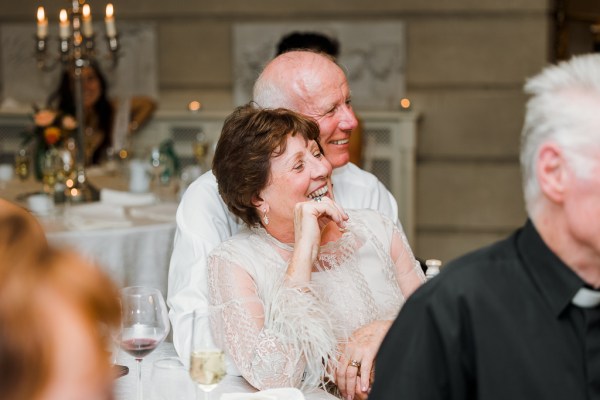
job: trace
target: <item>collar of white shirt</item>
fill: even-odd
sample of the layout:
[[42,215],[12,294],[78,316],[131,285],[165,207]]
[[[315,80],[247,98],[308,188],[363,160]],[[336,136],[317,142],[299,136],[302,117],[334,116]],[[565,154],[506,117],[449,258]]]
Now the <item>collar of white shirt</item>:
[[587,288],[585,287],[581,287],[572,299],[572,303],[577,306],[584,308],[592,308],[600,305],[600,291]]

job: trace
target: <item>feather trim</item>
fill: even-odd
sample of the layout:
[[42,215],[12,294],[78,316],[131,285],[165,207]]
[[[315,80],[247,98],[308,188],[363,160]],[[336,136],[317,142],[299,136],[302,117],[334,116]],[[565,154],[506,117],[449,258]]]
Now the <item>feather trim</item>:
[[266,316],[265,324],[280,335],[280,340],[293,348],[295,353],[306,363],[304,380],[300,388],[304,389],[322,386],[324,381],[334,380],[333,373],[338,358],[337,345],[331,321],[320,300],[308,286],[298,287],[285,286],[283,282],[275,293],[270,309]]

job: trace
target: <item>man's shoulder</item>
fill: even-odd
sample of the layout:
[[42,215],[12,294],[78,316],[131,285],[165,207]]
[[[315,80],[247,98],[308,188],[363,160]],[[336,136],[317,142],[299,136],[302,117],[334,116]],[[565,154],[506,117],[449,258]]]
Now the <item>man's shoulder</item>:
[[191,183],[185,191],[181,200],[181,204],[188,204],[192,206],[198,205],[198,202],[205,203],[222,203],[222,201],[218,191],[218,186],[215,178],[211,171],[208,171]]
[[523,279],[523,269],[516,245],[516,233],[506,238],[481,248],[474,250],[447,263],[442,269],[440,273],[412,296],[418,301],[447,303],[451,299],[461,299],[467,302],[477,302],[481,300],[481,295],[493,287],[495,291],[504,291],[516,287],[518,281]]
[[342,182],[343,184],[347,184],[357,186],[375,186],[380,183],[377,177],[371,173],[360,168],[353,163],[349,163],[341,167],[334,169],[333,173],[332,178],[334,182]]
[[180,229],[185,227],[192,230],[194,235],[199,235],[203,232],[208,233],[212,232],[216,229],[221,240],[230,236],[232,231],[235,232],[241,223],[229,210],[219,194],[217,182],[211,170],[194,181],[186,190],[180,202],[177,213],[177,222]]
[[343,207],[356,209],[365,208],[377,209],[390,218],[395,221],[398,219],[398,207],[396,201],[384,185],[372,174],[359,168],[351,162],[341,167],[334,169],[332,176],[333,191],[336,199]]
[[515,233],[508,237],[467,253],[447,263],[444,268],[450,272],[455,271],[454,273],[460,275],[474,276],[494,274],[503,269],[519,264],[519,260],[515,240]]

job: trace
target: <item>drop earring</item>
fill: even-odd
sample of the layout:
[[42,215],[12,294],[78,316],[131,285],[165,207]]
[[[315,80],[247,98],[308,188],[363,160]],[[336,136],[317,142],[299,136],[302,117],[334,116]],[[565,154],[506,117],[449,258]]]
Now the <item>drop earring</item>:
[[269,219],[267,215],[267,211],[266,208],[263,208],[263,222],[265,226],[269,224]]

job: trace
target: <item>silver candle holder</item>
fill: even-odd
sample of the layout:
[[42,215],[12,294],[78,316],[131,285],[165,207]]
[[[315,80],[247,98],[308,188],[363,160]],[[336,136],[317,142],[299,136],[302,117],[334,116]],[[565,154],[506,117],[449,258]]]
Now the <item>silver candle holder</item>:
[[[70,9],[61,9],[59,17],[59,53],[57,58],[52,56],[47,52],[48,34],[48,22],[43,7],[38,8],[37,16],[36,57],[38,68],[43,71],[51,71],[59,64],[64,68],[73,68],[74,92],[77,126],[76,145],[77,143],[75,166],[76,172],[75,179],[72,179],[66,189],[66,197],[73,202],[90,202],[99,200],[99,191],[91,185],[87,179],[85,171],[85,119],[83,103],[82,70],[96,57],[95,48],[95,35],[93,30],[90,6],[83,0],[72,0]],[[108,4],[106,8],[105,25],[105,35],[113,68],[117,66],[119,55],[119,41],[114,18],[114,10],[112,4]]]

